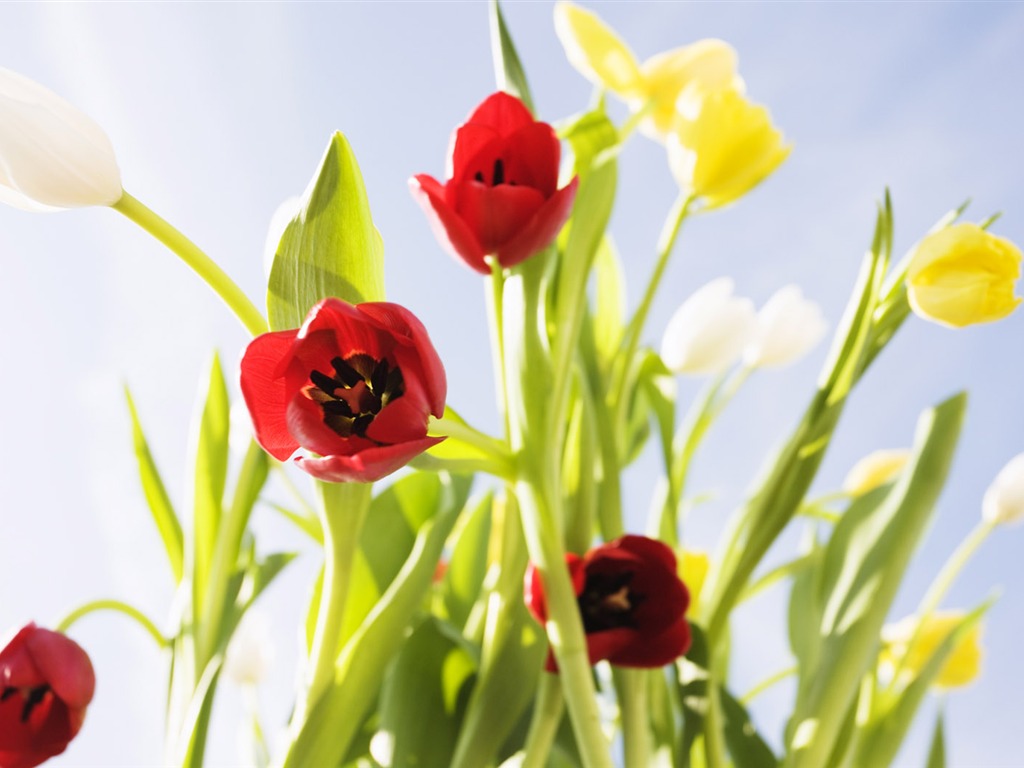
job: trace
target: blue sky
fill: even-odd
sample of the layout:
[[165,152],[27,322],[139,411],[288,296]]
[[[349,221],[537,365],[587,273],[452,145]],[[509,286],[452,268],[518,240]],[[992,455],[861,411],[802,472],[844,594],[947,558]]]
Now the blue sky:
[[[128,190],[175,223],[220,262],[259,304],[263,294],[262,252],[267,222],[280,201],[304,189],[334,129],[346,133],[359,159],[385,246],[388,298],[411,307],[428,326],[449,371],[450,403],[481,428],[496,428],[480,279],[441,252],[405,186],[413,172],[443,173],[449,131],[493,88],[485,3],[25,4],[0,7],[0,64],[40,80],[94,117],[110,133]],[[728,274],[758,305],[785,283],[798,282],[835,327],[869,236],[875,202],[889,184],[895,205],[897,252],[905,251],[942,213],[971,196],[970,221],[1004,210],[994,232],[1024,244],[1024,176],[1021,157],[1024,3],[642,3],[594,5],[642,57],[704,37],[721,37],[736,46],[750,97],[767,105],[795,149],[779,172],[737,205],[687,224],[651,318],[647,340],[654,344],[677,303],[712,278]],[[0,495],[7,553],[0,561],[0,626],[54,622],[74,605],[96,597],[118,596],[161,618],[170,611],[171,584],[136,481],[121,385],[129,384],[173,496],[183,504],[188,422],[200,375],[214,347],[231,370],[246,339],[241,327],[175,258],[115,213],[98,209],[39,216],[1,209],[0,260],[9,290],[0,310],[0,355],[7,373],[0,381]],[[1024,372],[1020,360],[1024,313],[997,324],[953,332],[911,318],[853,398],[815,489],[834,489],[854,460],[875,448],[908,445],[918,412],[962,387],[971,392],[968,420],[951,481],[892,618],[911,612],[936,569],[977,520],[984,489],[1004,462],[1024,448]],[[1018,652],[1024,625],[1024,528],[994,535],[948,598],[952,607],[974,606],[999,584],[1004,591],[986,626],[986,665],[981,680],[948,700],[951,766],[1009,766],[1018,761],[1024,667]],[[99,670],[99,690],[82,735],[57,765],[137,765],[158,763],[164,662],[140,630],[115,616],[95,616],[75,628]],[[692,517],[692,542],[706,546],[800,412],[825,354],[825,345],[789,370],[756,374],[721,421],[694,467],[693,487],[716,495]],[[624,261],[632,305],[653,262],[655,239],[676,193],[661,147],[638,136],[625,151],[612,229]],[[544,119],[557,120],[586,106],[590,86],[567,64],[554,34],[549,3],[510,3],[505,10]],[[281,660],[262,695],[267,720],[282,722],[290,706],[299,613],[318,560],[309,552],[268,595]],[[739,690],[788,663],[779,603],[770,599],[741,616],[735,628]],[[240,696],[223,687],[209,764],[235,761]],[[303,548],[301,537],[262,509],[255,522],[266,549]],[[627,483],[627,504],[638,519],[646,510],[655,461],[644,459]],[[783,687],[756,710],[756,722],[777,742],[788,691]],[[921,731],[900,764],[922,764]],[[680,391],[692,397],[699,383],[685,381]]]

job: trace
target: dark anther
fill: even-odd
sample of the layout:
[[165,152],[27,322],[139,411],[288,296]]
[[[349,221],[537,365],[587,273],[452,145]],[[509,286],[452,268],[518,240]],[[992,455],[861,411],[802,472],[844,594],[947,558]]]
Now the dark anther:
[[356,385],[363,377],[360,372],[347,361],[340,357],[336,357],[331,360],[331,364],[334,368],[336,373],[336,378],[340,379],[346,386],[350,388]]
[[10,697],[16,693],[18,689],[14,687],[6,687],[0,695],[0,702],[6,701]]
[[370,383],[373,392],[379,394],[383,393],[387,382],[389,369],[387,360],[386,359],[379,362],[375,367],[371,376]]
[[314,385],[328,395],[333,394],[338,384],[334,379],[319,371],[313,370],[309,376]]
[[335,357],[330,361],[334,371],[333,376],[317,370],[310,372],[310,385],[304,389],[305,395],[320,406],[324,424],[341,437],[346,438],[353,436],[366,437],[366,431],[380,411],[391,401],[404,394],[404,381],[400,369],[385,359],[379,361],[364,353],[358,353],[345,358]]
[[27,722],[33,709],[42,702],[46,695],[50,690],[50,686],[45,684],[31,689],[25,698],[25,702],[22,710],[21,719],[22,722]]
[[643,599],[642,595],[635,594],[628,588],[634,573],[626,572],[618,573],[592,573],[587,577],[583,592],[577,599],[583,621],[585,631],[589,633],[623,627],[635,627],[634,610]]
[[475,180],[481,183],[485,183],[485,179],[482,172],[478,171],[474,176]]
[[504,183],[504,165],[502,159],[499,158],[494,161],[493,174],[493,187]]

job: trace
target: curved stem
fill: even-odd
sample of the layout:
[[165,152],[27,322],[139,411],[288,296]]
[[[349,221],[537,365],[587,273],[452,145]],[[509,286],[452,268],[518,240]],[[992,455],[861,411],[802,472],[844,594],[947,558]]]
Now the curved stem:
[[267,322],[257,308],[233,280],[208,256],[196,245],[164,219],[125,191],[121,199],[111,207],[128,218],[161,242],[177,255],[216,292],[232,311],[251,335],[256,336],[268,331]]
[[799,667],[794,665],[778,672],[761,681],[751,688],[741,699],[741,703],[746,706],[756,697],[776,684],[795,674],[799,671]]
[[451,417],[448,412],[441,420],[431,416],[427,435],[434,436],[446,436],[473,446],[506,468],[511,463],[505,443],[494,438],[480,431],[455,417]]
[[543,673],[538,691],[535,705],[525,744],[525,756],[519,768],[543,768],[547,763],[553,741],[561,721],[564,708],[564,699],[560,682],[554,674]]
[[81,606],[70,613],[62,620],[58,624],[55,631],[62,633],[67,632],[73,624],[83,617],[91,613],[102,610],[107,610],[119,612],[131,618],[150,634],[160,647],[167,647],[171,641],[163,635],[155,623],[139,610],[123,602],[111,599],[93,601]]

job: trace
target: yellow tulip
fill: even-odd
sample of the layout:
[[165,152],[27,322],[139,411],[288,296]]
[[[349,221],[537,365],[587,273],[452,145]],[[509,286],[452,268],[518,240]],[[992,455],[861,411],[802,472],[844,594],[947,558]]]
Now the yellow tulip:
[[791,146],[785,145],[780,131],[775,128],[765,107],[751,103],[737,90],[732,88],[704,94],[695,115],[681,117],[667,143],[670,167],[683,191],[702,199],[706,208],[715,208],[732,202],[744,194],[773,172],[789,154]]
[[690,596],[689,614],[694,615],[697,610],[701,593],[709,568],[710,561],[706,552],[695,550],[680,550],[678,558],[678,575],[688,589]]
[[743,83],[736,73],[737,56],[733,48],[721,40],[707,39],[653,56],[641,65],[629,47],[596,14],[564,0],[555,5],[555,29],[571,64],[596,86],[609,90],[627,102],[633,111],[646,113],[639,126],[642,132],[663,142],[683,109],[701,98],[703,94],[724,88],[742,89]]
[[1014,296],[1014,284],[1021,274],[1022,252],[1010,241],[992,234],[973,223],[961,223],[950,226],[928,235],[917,245],[908,268],[906,285],[911,309],[922,318],[951,327],[959,327],[998,320],[1010,314],[1021,302],[1021,298]]
[[[924,622],[908,655],[907,648],[918,621],[917,617],[911,616],[883,630],[884,647],[881,656],[882,661],[895,668],[901,666],[905,673],[916,674],[920,672],[933,654],[946,638],[963,620],[966,614],[959,611],[937,611]],[[980,623],[975,623],[956,645],[945,661],[932,685],[944,688],[961,687],[971,682],[979,675],[982,655]]]
[[903,449],[884,449],[875,451],[858,461],[850,470],[843,481],[842,490],[851,497],[859,497],[878,487],[894,480],[902,471],[910,456],[909,450]]

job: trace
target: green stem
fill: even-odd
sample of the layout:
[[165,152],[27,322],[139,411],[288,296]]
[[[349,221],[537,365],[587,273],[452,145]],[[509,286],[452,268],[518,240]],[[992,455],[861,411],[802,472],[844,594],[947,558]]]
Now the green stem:
[[619,704],[623,737],[624,761],[625,768],[647,768],[650,761],[649,707],[647,686],[648,678],[646,669],[623,669],[615,668],[613,673]]
[[171,642],[148,617],[139,610],[121,601],[110,599],[93,601],[81,606],[70,613],[58,623],[55,632],[66,633],[74,623],[83,617],[91,613],[102,610],[107,610],[119,612],[136,621],[141,627],[147,631],[160,647],[168,647]]
[[446,436],[475,447],[502,466],[509,470],[510,459],[505,443],[494,438],[457,419],[446,416],[440,419],[431,416],[428,431],[429,436]]
[[494,375],[497,401],[507,440],[510,428],[509,422],[506,373],[505,364],[503,303],[504,283],[504,270],[497,258],[492,256],[489,261],[492,270],[488,281],[490,289],[487,294],[487,303],[488,325],[491,337],[492,362]]
[[558,676],[543,672],[525,744],[525,756],[519,768],[544,768],[547,764],[553,742],[562,718],[565,703]]
[[741,698],[741,702],[744,706],[748,706],[752,700],[778,683],[795,674],[799,671],[799,667],[794,665],[778,672],[761,681],[754,686]]
[[728,768],[727,750],[724,740],[724,720],[722,712],[718,682],[714,679],[708,679],[708,708],[703,731],[705,739],[706,764],[708,768]]
[[336,664],[341,647],[343,624],[352,568],[359,545],[360,535],[370,504],[372,483],[334,483],[316,482],[321,498],[320,512],[325,541],[325,566],[317,621],[310,653],[311,674],[306,697],[306,709],[298,708],[296,722],[301,723],[305,715],[334,680]]
[[667,218],[659,240],[656,266],[649,280],[642,300],[630,322],[619,357],[615,383],[610,393],[617,412],[616,425],[624,424],[627,404],[625,394],[626,384],[632,361],[638,347],[641,334],[683,222],[687,216],[693,198],[681,196],[674,204]]
[[267,323],[261,313],[234,281],[208,256],[197,246],[169,223],[130,194],[125,191],[121,199],[111,207],[128,218],[161,242],[177,255],[190,267],[216,292],[232,311],[251,335],[256,336],[266,332],[268,328]]

